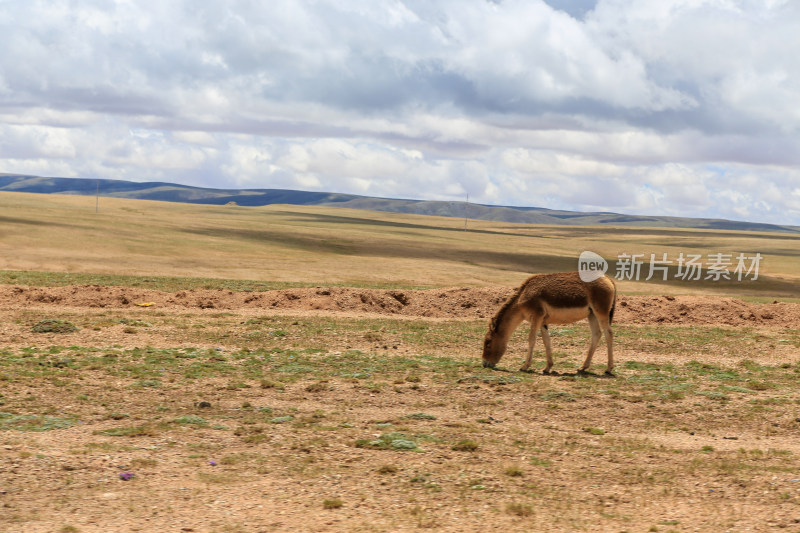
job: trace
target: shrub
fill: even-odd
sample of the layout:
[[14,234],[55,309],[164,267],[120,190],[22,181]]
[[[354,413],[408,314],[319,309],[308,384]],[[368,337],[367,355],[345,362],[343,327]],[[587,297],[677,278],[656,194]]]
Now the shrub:
[[471,452],[477,450],[479,446],[477,443],[471,440],[462,440],[452,446],[452,449],[456,451],[467,451]]
[[343,500],[336,498],[332,499],[325,499],[323,502],[323,508],[331,510],[332,509],[337,509],[343,507]]

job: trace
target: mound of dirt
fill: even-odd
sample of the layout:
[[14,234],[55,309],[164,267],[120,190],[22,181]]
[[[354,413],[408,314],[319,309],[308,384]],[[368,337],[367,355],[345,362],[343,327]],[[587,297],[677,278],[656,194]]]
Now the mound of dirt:
[[800,304],[780,302],[776,301],[770,304],[755,304],[732,298],[705,296],[620,296],[618,301],[614,319],[621,323],[652,324],[666,323],[671,324],[726,325],[735,326],[756,325],[760,326],[797,327],[800,322]]
[[[173,293],[144,289],[90,285],[58,287],[36,287],[5,285],[0,287],[0,305],[6,308],[53,306],[97,308],[134,308],[138,306],[154,306],[160,308],[188,308],[227,311],[239,309],[259,309],[297,313],[326,313],[356,315],[378,315],[446,319],[472,319],[489,318],[513,291],[511,287],[454,288],[417,290],[366,289],[345,287],[298,288],[261,292],[241,292],[201,289],[181,291]],[[619,295],[614,322],[625,324],[715,324],[735,326],[750,325],[782,327],[796,327],[800,322],[800,304],[790,303],[755,304],[736,299],[705,296],[629,296]]]

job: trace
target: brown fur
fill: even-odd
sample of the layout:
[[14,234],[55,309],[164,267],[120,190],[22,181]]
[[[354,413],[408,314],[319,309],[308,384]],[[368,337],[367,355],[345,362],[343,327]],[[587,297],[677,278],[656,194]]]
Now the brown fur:
[[613,368],[613,334],[610,327],[616,300],[616,288],[612,278],[605,276],[588,283],[582,281],[577,272],[534,275],[527,279],[500,308],[492,319],[484,341],[483,362],[485,367],[494,367],[500,360],[505,352],[510,336],[520,323],[526,320],[531,323],[528,355],[521,369],[525,372],[530,368],[537,331],[541,331],[545,347],[547,362],[544,372],[549,373],[553,364],[548,324],[568,324],[585,318],[589,320],[592,336],[586,359],[579,371],[587,371],[602,334],[605,336],[608,354],[608,363],[606,372],[610,374]]

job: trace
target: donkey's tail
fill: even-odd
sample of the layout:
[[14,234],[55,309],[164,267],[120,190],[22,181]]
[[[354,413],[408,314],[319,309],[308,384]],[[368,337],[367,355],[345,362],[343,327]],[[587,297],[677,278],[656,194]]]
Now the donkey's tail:
[[616,285],[614,285],[614,293],[613,297],[612,304],[609,314],[609,324],[613,323],[613,319],[616,303],[617,292],[616,289]]

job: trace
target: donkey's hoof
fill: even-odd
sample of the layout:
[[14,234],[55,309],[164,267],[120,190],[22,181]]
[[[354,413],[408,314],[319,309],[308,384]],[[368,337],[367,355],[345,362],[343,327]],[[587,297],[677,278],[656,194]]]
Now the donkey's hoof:
[[527,373],[531,373],[534,372],[527,367],[522,367],[518,370],[521,372]]
[[610,370],[606,370],[604,373],[604,375],[611,377],[616,377],[616,375]]
[[578,370],[577,368],[576,374],[580,375],[584,375],[589,373],[587,368],[579,368]]

